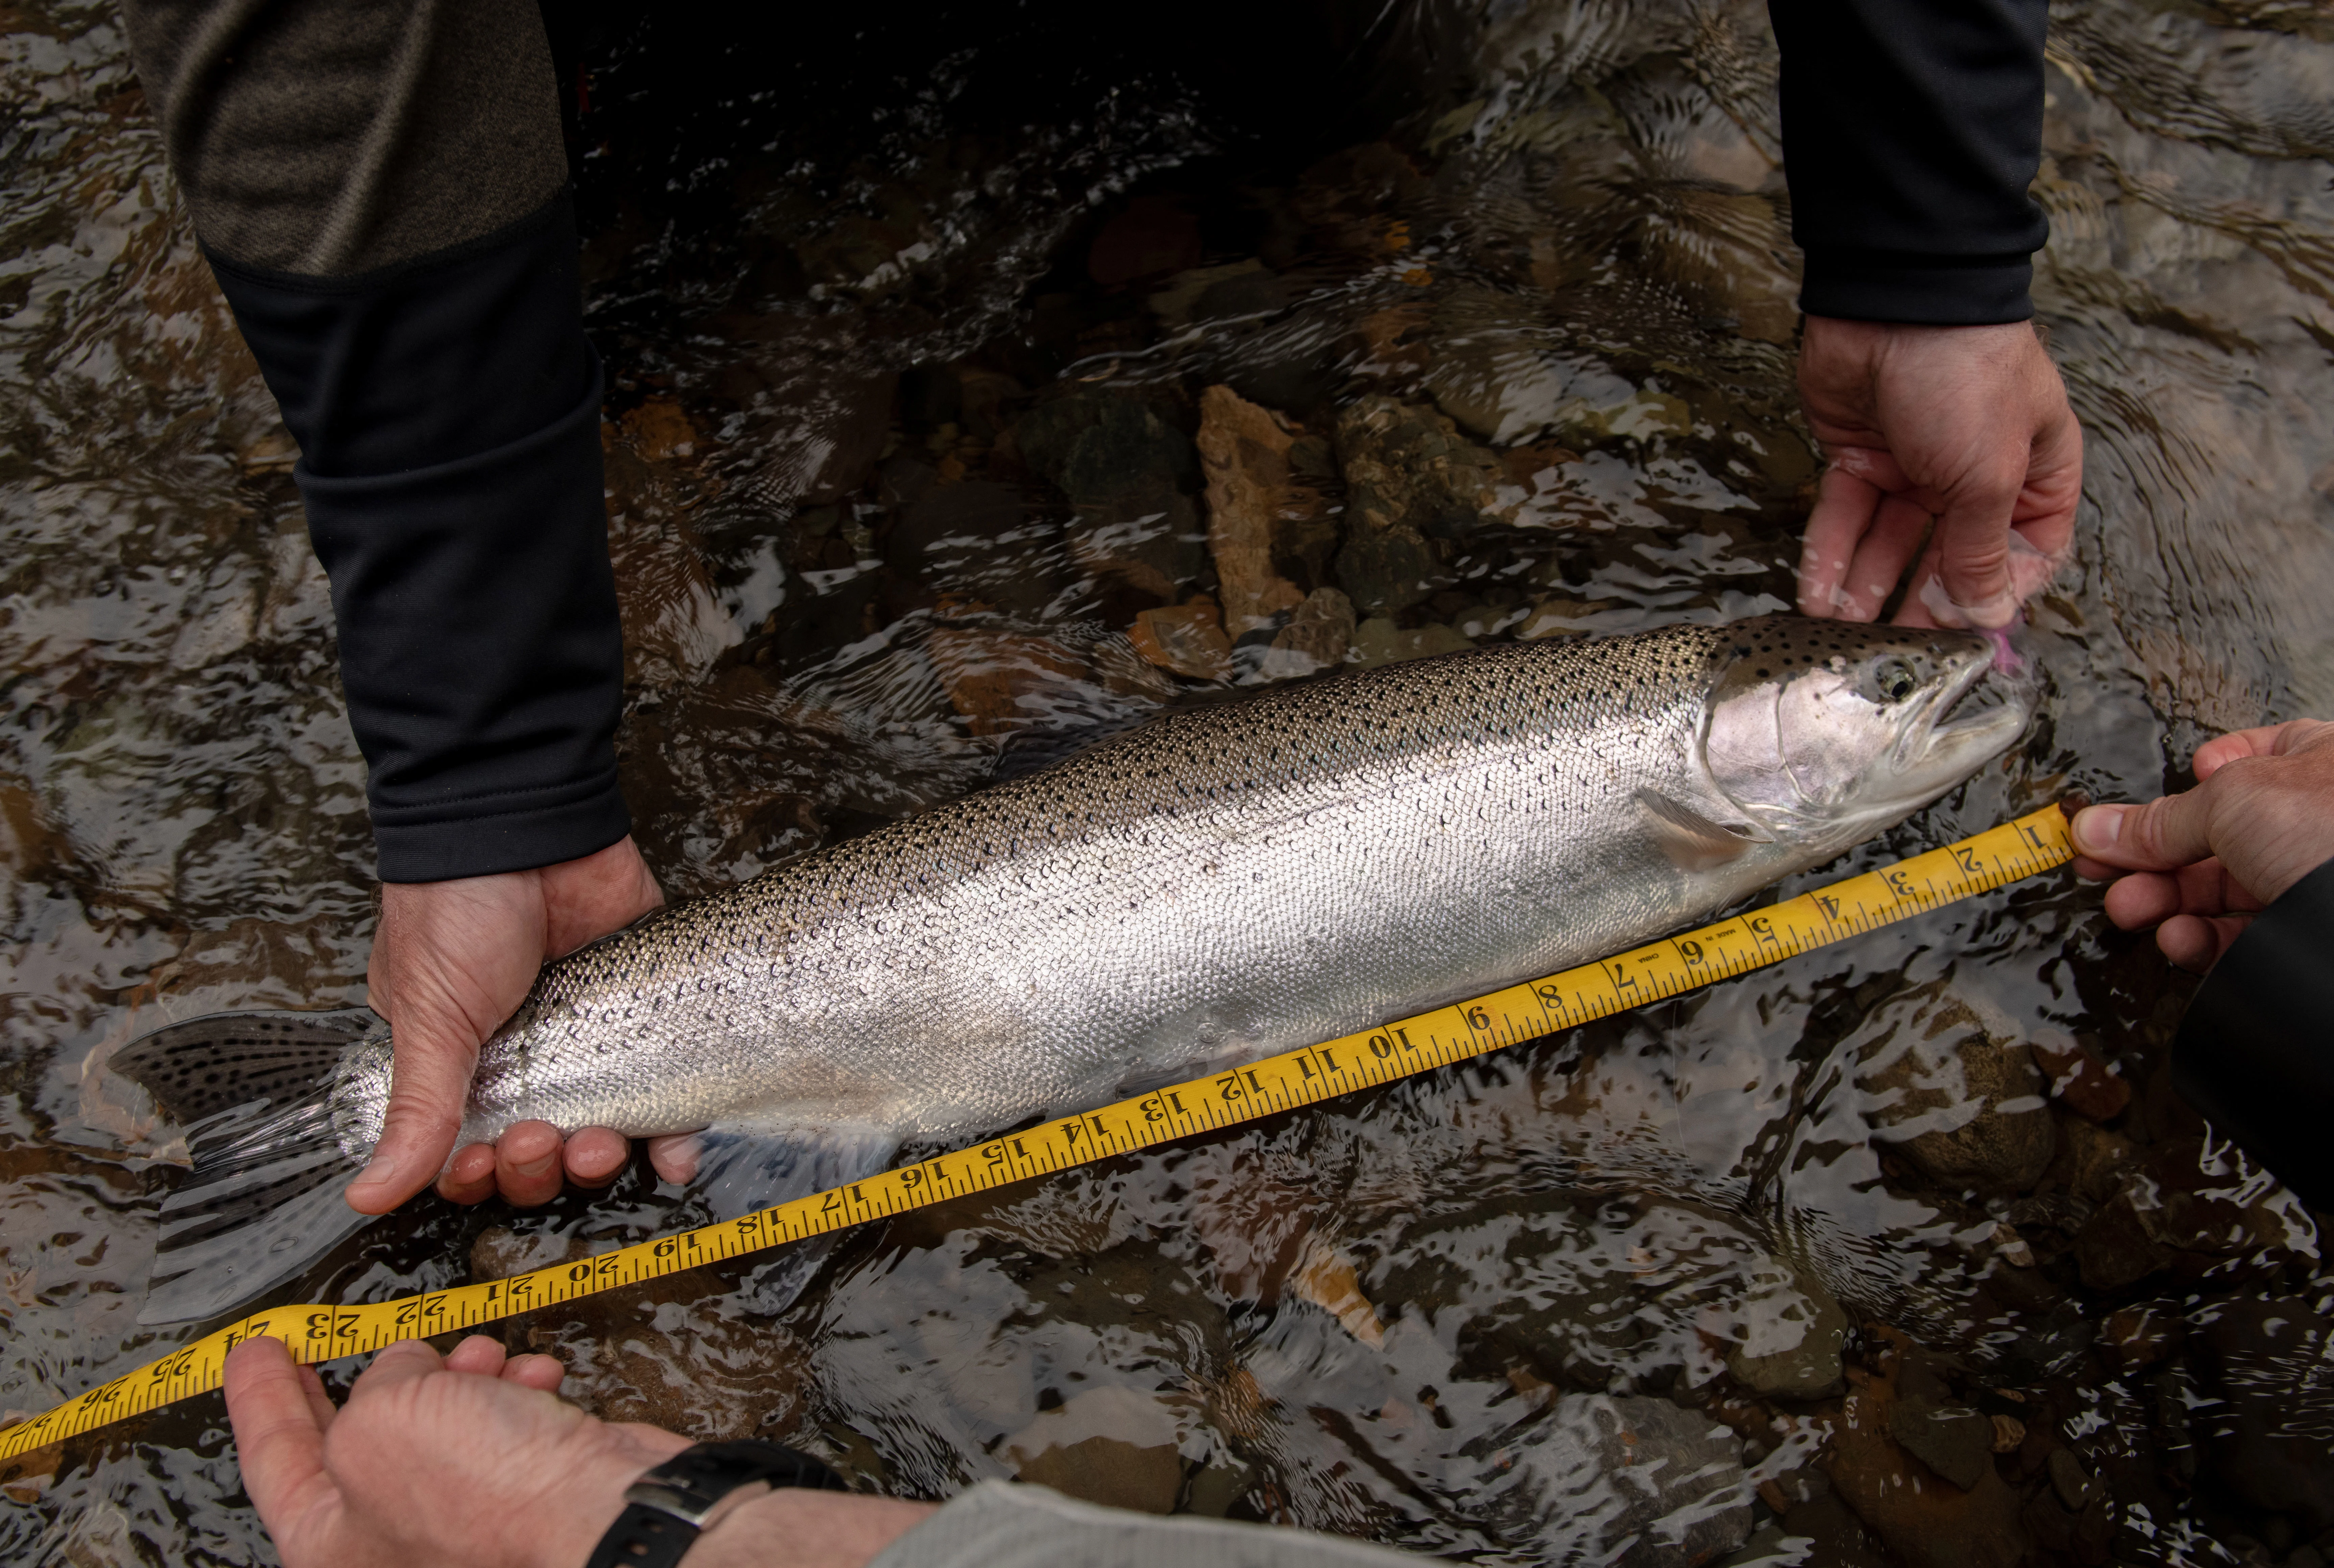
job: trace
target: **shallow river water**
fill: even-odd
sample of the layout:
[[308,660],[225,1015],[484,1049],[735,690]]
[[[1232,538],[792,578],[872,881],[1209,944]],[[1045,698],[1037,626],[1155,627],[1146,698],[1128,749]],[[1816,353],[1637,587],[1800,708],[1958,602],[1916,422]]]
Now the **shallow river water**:
[[[610,369],[607,500],[630,647],[623,765],[644,848],[672,893],[698,891],[1040,763],[1112,728],[1341,663],[1783,609],[1816,466],[1791,394],[1794,275],[1764,13],[1741,2],[1207,5],[1115,14],[1037,0],[1016,9],[561,11],[593,332]],[[564,1356],[570,1395],[600,1413],[813,1448],[871,1488],[924,1498],[1014,1474],[1122,1505],[1295,1523],[1485,1562],[2014,1567],[2022,1562],[2322,1565],[2334,1545],[2334,1391],[2316,1222],[2170,1093],[2165,1051],[2193,983],[2102,921],[2097,893],[2061,873],[1644,1012],[1315,1111],[942,1207],[853,1236],[776,1318],[744,1266],[510,1322],[508,1340]],[[332,622],[271,405],[191,243],[110,6],[18,0],[0,23],[0,1420],[33,1414],[175,1343],[135,1321],[169,1151],[101,1065],[135,1031],[204,1010],[360,1001],[373,903],[361,772],[334,680]],[[2334,707],[2334,16],[2309,4],[2101,1],[2055,10],[2037,298],[2089,442],[2078,555],[2032,611],[2045,707],[2011,756],[1854,858],[1859,866],[1940,843],[2071,792],[2125,798],[2175,786],[2208,734]],[[0,1559],[45,1564],[269,1562],[214,1394],[34,1455],[0,1474]],[[285,1299],[378,1298],[652,1235],[683,1206],[639,1169],[609,1195],[526,1215],[426,1203],[344,1247]],[[1271,516],[1210,543],[1207,454],[1265,493]]]

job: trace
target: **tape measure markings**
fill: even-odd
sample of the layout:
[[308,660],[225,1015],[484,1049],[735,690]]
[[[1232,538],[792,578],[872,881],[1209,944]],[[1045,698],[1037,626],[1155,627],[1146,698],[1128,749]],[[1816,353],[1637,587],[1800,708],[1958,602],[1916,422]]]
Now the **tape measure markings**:
[[1050,1122],[745,1216],[498,1280],[354,1306],[292,1304],[253,1314],[0,1433],[0,1460],[219,1386],[226,1352],[247,1337],[282,1339],[298,1361],[318,1362],[468,1328],[1086,1164],[1250,1121],[1471,1059],[1741,975],[2067,863],[2073,852],[2063,813],[2054,805],[1933,851],[1592,964]]

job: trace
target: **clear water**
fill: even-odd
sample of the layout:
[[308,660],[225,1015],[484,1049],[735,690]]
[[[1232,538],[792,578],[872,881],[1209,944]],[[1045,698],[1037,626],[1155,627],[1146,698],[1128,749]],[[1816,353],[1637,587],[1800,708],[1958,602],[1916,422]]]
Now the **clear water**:
[[[1167,674],[1128,635],[1197,560],[1141,520],[1204,518],[1191,451],[1202,390],[1220,384],[1288,420],[1298,479],[1272,568],[1298,592],[1326,584],[1361,457],[1427,491],[1448,588],[1361,627],[1363,655],[1784,609],[1813,459],[1790,391],[1791,274],[1768,35],[1757,6],[1608,4],[1187,9],[1101,18],[1061,5],[768,23],[747,15],[579,24],[589,96],[576,125],[593,331],[611,367],[609,503],[632,656],[622,759],[645,849],[674,893],[708,888],[1044,760],[1107,729],[1301,669],[1254,635],[1230,653],[1231,684]],[[510,1339],[566,1355],[571,1395],[608,1414],[813,1446],[882,1490],[927,1497],[1017,1472],[1105,1499],[1302,1524],[1494,1562],[1710,1559],[1880,1564],[2323,1561],[2334,1485],[2319,1330],[2329,1290],[2311,1217],[2198,1125],[2164,1082],[2167,1040],[2190,988],[2065,877],[2022,886],[1653,1011],[1318,1111],[921,1215],[851,1238],[775,1322],[746,1270],[511,1323]],[[270,404],[189,240],[110,6],[30,3],[0,11],[0,1411],[38,1411],[173,1342],[134,1323],[168,1154],[92,1064],[151,1023],[219,1007],[358,1001],[372,907],[360,769],[333,679],[332,625]],[[2037,294],[2090,445],[2078,556],[2033,612],[2048,701],[2011,760],[1853,859],[1863,864],[1951,839],[2072,790],[2113,799],[2174,786],[2208,733],[2334,707],[2334,27],[2316,6],[2117,3],[2059,7],[2041,191],[2055,227]],[[40,1564],[266,1561],[214,1395],[63,1446],[0,1477],[0,1557]],[[385,1294],[656,1229],[675,1202],[637,1173],[607,1198],[527,1215],[420,1206],[304,1281],[297,1299]],[[1650,1531],[1602,1431],[1618,1415],[1703,1470]],[[1371,445],[1355,422],[1375,398],[1406,439]]]

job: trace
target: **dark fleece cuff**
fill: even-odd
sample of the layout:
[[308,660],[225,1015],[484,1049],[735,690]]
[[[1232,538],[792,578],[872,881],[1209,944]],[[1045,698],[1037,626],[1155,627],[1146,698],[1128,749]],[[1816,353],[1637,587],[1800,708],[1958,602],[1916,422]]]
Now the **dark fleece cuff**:
[[1817,251],[1807,255],[1799,305],[1806,314],[1905,324],[1972,325],[2013,322],[2030,319],[2032,265],[2027,254],[1954,265],[1926,265],[1883,256]]
[[2306,876],[2259,916],[2220,959],[2191,1004],[2175,1043],[2172,1066],[2174,1085],[2187,1101],[2317,1210],[2334,1210],[2334,1150],[2325,1130],[2334,1111],[2334,860]]
[[291,276],[212,264],[304,455],[295,470],[313,544],[332,582],[350,721],[370,766],[368,788],[384,881],[430,881],[550,864],[593,852],[630,831],[616,780],[612,737],[622,699],[622,652],[605,531],[599,437],[601,368],[582,332],[573,221],[565,197],[502,233],[388,272],[345,279]]

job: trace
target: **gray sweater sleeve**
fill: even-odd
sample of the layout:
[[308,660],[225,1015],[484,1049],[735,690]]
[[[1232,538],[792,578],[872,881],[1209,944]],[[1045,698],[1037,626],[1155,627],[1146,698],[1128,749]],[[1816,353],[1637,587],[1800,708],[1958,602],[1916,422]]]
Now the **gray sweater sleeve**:
[[1380,1547],[1296,1529],[1187,1516],[1161,1517],[1105,1508],[1075,1501],[1044,1486],[990,1480],[969,1488],[873,1559],[867,1568],[1402,1568],[1425,1560]]
[[576,248],[551,58],[535,0],[123,0],[131,52],[205,252],[301,450],[295,472],[314,546],[331,581],[350,722],[369,765],[368,793],[384,880],[419,881],[546,865],[600,850],[629,831],[612,751],[622,694],[622,647],[602,500],[599,364],[583,333]]

